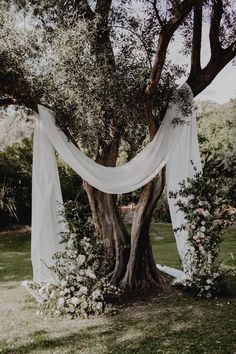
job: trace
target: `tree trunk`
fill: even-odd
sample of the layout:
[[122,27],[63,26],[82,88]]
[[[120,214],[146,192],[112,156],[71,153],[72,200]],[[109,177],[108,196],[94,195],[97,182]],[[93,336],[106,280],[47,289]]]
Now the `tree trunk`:
[[93,220],[98,237],[102,240],[104,247],[106,256],[108,260],[113,267],[111,281],[113,284],[117,285],[124,275],[129,257],[130,245],[130,237],[121,219],[116,203],[116,196],[114,195],[104,193],[92,187],[84,181],[85,189],[87,193],[92,213]]
[[168,285],[171,278],[157,269],[153,255],[149,232],[153,211],[156,205],[156,203],[162,194],[165,183],[165,173],[163,169],[162,174],[155,178],[155,179],[145,186],[136,209],[132,225],[131,236],[131,243],[130,256],[125,275],[120,283],[120,287],[125,290],[141,289],[155,287],[162,288]]

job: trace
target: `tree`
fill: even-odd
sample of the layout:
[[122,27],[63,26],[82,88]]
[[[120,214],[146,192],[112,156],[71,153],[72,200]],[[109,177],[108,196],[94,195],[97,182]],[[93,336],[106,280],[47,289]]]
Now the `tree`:
[[[185,48],[191,59],[191,66],[187,81],[195,96],[207,87],[215,77],[236,55],[235,28],[235,15],[230,1],[171,0],[161,3],[154,1],[122,1],[102,0],[92,1],[80,0],[54,1],[13,0],[2,1],[4,13],[1,42],[0,63],[2,105],[19,104],[36,111],[38,102],[51,107],[57,114],[57,124],[74,143],[80,143],[97,162],[106,166],[116,166],[120,147],[126,144],[128,159],[141,148],[147,133],[147,127],[152,140],[164,115],[169,100],[176,86],[176,79],[183,74],[183,69],[166,60],[169,46],[178,30],[185,38]],[[115,261],[111,280],[125,290],[155,286],[162,287],[168,285],[169,279],[156,268],[149,236],[149,228],[153,211],[157,201],[161,195],[165,184],[165,172],[163,168],[162,173],[143,188],[133,220],[131,234],[129,235],[119,215],[116,196],[102,193],[84,182],[84,187],[87,193],[97,234],[103,241],[108,258]],[[209,24],[210,60],[204,68],[201,67],[201,41],[203,20]],[[14,16],[22,16],[24,25],[14,22]],[[139,4],[140,11],[134,11]]]

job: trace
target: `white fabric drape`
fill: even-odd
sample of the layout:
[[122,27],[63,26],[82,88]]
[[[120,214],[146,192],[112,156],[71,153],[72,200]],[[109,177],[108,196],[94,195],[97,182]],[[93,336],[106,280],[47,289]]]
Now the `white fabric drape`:
[[[193,169],[190,159],[197,167],[201,168],[197,139],[196,120],[194,113],[187,124],[174,126],[172,122],[177,117],[183,119],[180,108],[180,104],[172,103],[168,108],[162,124],[155,137],[138,155],[125,165],[116,167],[105,167],[98,164],[89,158],[66,138],[65,134],[56,127],[54,112],[40,105],[38,106],[40,118],[35,127],[34,150],[33,185],[32,234],[32,259],[34,271],[34,280],[38,282],[48,282],[52,281],[51,277],[39,263],[41,259],[50,266],[52,256],[58,249],[58,230],[64,227],[62,223],[58,225],[56,201],[62,202],[60,183],[55,158],[54,148],[69,166],[90,184],[103,192],[117,194],[130,192],[143,186],[155,177],[166,164],[167,172],[167,190],[176,190],[180,181],[184,178],[193,175]],[[188,249],[186,234],[176,234],[176,240],[178,249],[183,263]],[[174,200],[169,201],[173,227],[179,226],[184,220],[184,216],[177,211]]]
[[33,155],[32,195],[32,221],[31,256],[33,268],[33,278],[35,282],[54,282],[55,280],[47,267],[53,265],[52,255],[63,248],[59,241],[58,233],[66,231],[66,224],[62,222],[59,214],[62,203],[62,197],[56,159],[55,155],[55,151],[47,136],[43,127],[43,123],[39,116],[36,122],[34,134]]

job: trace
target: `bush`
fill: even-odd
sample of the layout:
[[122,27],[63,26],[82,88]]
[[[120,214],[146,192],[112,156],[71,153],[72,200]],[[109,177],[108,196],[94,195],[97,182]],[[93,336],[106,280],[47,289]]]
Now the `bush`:
[[[1,195],[0,210],[1,215],[0,222],[0,227],[2,227],[12,223],[29,224],[31,223],[31,204],[32,182],[32,139],[25,138],[22,141],[11,146],[7,146],[4,151],[0,151],[0,197]],[[66,165],[60,160],[58,160],[58,167],[60,176],[62,192],[64,200],[65,201],[78,199],[82,205],[88,206],[87,196],[82,187],[82,180],[70,167]]]

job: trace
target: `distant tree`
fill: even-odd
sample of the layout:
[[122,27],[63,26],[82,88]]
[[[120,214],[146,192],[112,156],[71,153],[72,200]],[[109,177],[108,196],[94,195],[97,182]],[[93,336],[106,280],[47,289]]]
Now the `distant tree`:
[[[183,68],[177,66],[166,59],[168,49],[177,31],[182,34],[185,44],[185,54],[190,56],[191,65],[187,81],[195,96],[206,88],[216,76],[236,56],[235,29],[236,18],[233,9],[233,1],[168,0],[164,2],[151,1],[71,0],[64,1],[2,0],[2,9],[0,49],[0,81],[1,105],[20,104],[37,112],[37,104],[41,103],[56,111],[58,125],[74,143],[80,143],[89,155],[99,163],[108,166],[116,165],[121,144],[127,144],[127,159],[131,158],[141,148],[148,131],[152,140],[163,118],[169,100],[173,91],[177,86],[176,81],[184,72]],[[156,267],[149,236],[149,228],[154,208],[163,190],[165,182],[164,169],[160,175],[144,187],[140,196],[133,220],[132,229],[129,235],[119,215],[116,196],[105,194],[84,183],[88,197],[98,237],[102,238],[108,257],[115,262],[111,280],[124,289],[144,288],[153,286],[164,287],[169,281]],[[202,22],[207,22],[209,26],[209,39],[211,54],[209,61],[205,67],[201,66]]]
[[209,110],[207,104],[203,111],[199,116],[198,120],[200,149],[201,149],[202,156],[204,167],[204,172],[209,175],[214,176],[218,179],[223,179],[225,188],[227,192],[228,199],[231,205],[235,207],[236,193],[236,184],[235,180],[236,168],[236,148],[235,144],[236,130],[236,101],[235,99],[222,106],[212,106]]

